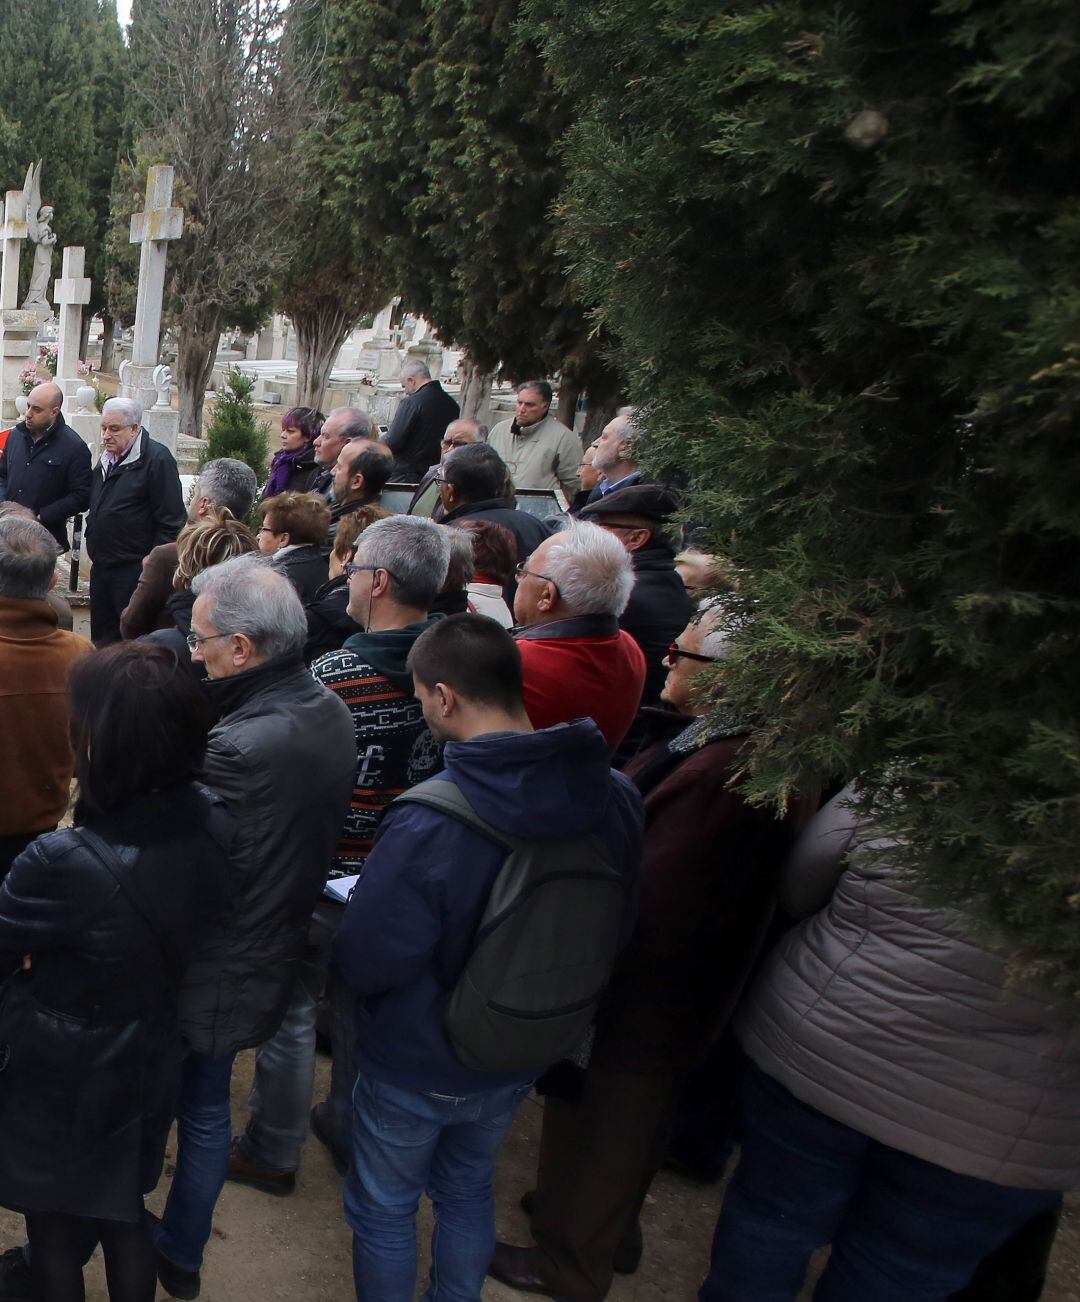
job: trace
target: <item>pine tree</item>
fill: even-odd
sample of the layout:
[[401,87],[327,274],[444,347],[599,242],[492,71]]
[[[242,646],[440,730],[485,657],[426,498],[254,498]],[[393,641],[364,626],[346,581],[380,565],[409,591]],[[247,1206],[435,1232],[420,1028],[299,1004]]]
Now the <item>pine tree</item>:
[[267,475],[269,424],[256,418],[253,399],[254,381],[235,370],[229,370],[223,390],[217,396],[207,433],[205,446],[200,453],[199,463],[200,467],[210,460],[226,457],[241,460],[251,467],[260,481]]
[[1016,960],[1080,994],[1080,890],[1074,837],[1080,797],[1080,465],[1074,435],[1080,403],[1079,142],[1080,12],[1065,0],[876,4],[863,0],[723,6],[704,0],[610,0],[602,6],[531,0],[551,74],[578,114],[565,140],[561,238],[581,292],[613,335],[634,398],[648,408],[653,463],[677,464],[691,476],[693,513],[741,576],[735,656],[721,668],[715,687],[755,725],[746,765],[754,796],[781,804],[790,793],[858,777],[933,896],[961,902],[1014,937]]

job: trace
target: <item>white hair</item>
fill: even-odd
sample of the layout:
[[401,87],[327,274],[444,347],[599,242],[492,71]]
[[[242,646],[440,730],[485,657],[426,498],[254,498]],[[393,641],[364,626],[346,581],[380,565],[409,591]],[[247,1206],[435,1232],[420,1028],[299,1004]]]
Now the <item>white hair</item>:
[[631,557],[614,534],[594,524],[576,520],[555,536],[556,540],[547,550],[544,571],[555,584],[563,601],[574,615],[604,614],[619,617],[627,607],[634,581]]
[[638,450],[639,442],[645,432],[640,422],[639,408],[630,405],[618,408],[613,421],[618,423],[621,450],[627,460],[633,460]]
[[725,622],[726,611],[722,599],[715,597],[702,599],[698,606],[698,612],[694,618],[702,633],[700,647],[701,653],[719,660],[730,654],[734,629],[730,622]]
[[123,419],[126,425],[142,426],[143,405],[135,399],[120,397],[108,398],[103,405],[101,415],[105,417],[115,412]]
[[220,633],[243,633],[249,638],[260,656],[272,660],[302,653],[307,637],[307,619],[301,600],[289,580],[271,566],[269,558],[247,553],[215,565],[195,576],[191,586],[196,597],[206,595],[215,599],[211,617],[215,630]]
[[431,380],[431,374],[427,364],[417,359],[406,361],[401,370],[401,378],[404,379],[416,376],[421,376],[427,379]]

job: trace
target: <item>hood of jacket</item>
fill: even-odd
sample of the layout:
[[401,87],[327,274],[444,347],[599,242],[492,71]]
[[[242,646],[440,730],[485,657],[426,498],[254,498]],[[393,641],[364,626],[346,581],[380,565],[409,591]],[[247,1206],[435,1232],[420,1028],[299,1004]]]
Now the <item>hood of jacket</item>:
[[344,643],[345,648],[360,656],[380,674],[387,678],[396,689],[412,694],[413,688],[411,675],[406,668],[407,657],[416,639],[442,615],[436,614],[423,621],[399,628],[372,632],[362,631],[352,635]]
[[479,816],[502,832],[537,840],[557,840],[584,834],[600,826],[606,812],[612,789],[609,749],[601,733],[590,719],[581,719],[528,733],[494,733],[463,742],[448,742],[444,751],[445,776],[454,780]]

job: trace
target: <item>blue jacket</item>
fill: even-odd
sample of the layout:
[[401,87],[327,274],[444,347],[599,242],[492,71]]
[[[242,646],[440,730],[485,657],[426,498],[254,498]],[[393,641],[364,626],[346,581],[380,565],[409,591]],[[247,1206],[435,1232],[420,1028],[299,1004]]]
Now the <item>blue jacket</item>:
[[[458,1060],[441,1024],[447,1000],[471,953],[473,937],[505,855],[504,849],[449,815],[404,801],[390,807],[347,908],[335,945],[335,959],[346,982],[365,998],[358,1012],[360,1039],[358,1066],[372,1077],[409,1088],[466,1094],[528,1080],[531,1074],[503,1075],[473,1071]],[[643,811],[639,795],[627,779],[610,769],[607,744],[591,720],[583,719],[527,734],[500,733],[445,745],[443,778],[455,781],[478,815],[491,825],[521,838],[560,839],[598,831],[630,885],[637,876],[642,853]]]
[[24,422],[19,422],[10,432],[0,463],[0,499],[19,503],[31,509],[64,550],[68,550],[67,522],[73,515],[86,511],[89,504],[91,477],[91,452],[85,441],[59,418],[41,440],[35,443]]

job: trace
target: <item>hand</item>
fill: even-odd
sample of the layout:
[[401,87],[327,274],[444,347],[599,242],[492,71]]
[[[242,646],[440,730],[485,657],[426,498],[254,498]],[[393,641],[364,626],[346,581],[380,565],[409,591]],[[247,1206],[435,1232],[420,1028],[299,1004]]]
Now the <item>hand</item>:
[[22,971],[30,971],[32,967],[32,957],[29,953],[23,956],[22,963]]

